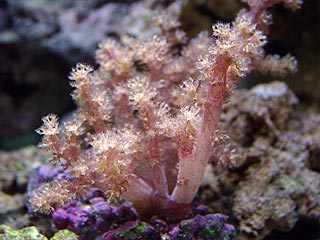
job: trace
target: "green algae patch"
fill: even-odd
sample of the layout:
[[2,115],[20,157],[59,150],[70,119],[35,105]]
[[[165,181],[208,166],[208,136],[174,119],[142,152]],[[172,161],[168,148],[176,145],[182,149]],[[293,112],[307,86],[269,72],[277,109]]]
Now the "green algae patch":
[[78,236],[74,233],[68,230],[61,230],[55,234],[52,238],[49,239],[51,240],[77,240],[78,238]]
[[27,227],[19,230],[15,230],[8,226],[4,225],[0,225],[0,240],[47,240],[47,238],[38,232],[38,231],[35,226],[29,227]]

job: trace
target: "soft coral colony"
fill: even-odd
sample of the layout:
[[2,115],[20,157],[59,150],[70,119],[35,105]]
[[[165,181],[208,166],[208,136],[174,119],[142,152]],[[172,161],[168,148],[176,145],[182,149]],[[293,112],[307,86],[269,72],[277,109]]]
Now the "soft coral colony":
[[266,43],[266,37],[263,32],[271,22],[271,17],[266,10],[274,4],[283,2],[286,7],[296,11],[303,1],[291,0],[248,0],[249,10],[241,10],[232,24],[219,23],[213,26],[213,37],[209,37],[206,33],[201,33],[196,39],[188,40],[185,33],[178,29],[179,23],[175,15],[159,14],[155,22],[160,30],[152,39],[145,41],[124,37],[120,43],[108,39],[102,43],[95,55],[100,68],[94,71],[91,67],[84,64],[77,64],[70,74],[71,83],[74,88],[73,97],[78,104],[78,108],[72,120],[59,126],[58,119],[55,115],[51,114],[43,118],[43,126],[37,130],[43,137],[41,146],[49,151],[57,162],[70,171],[70,178],[46,183],[34,192],[31,201],[32,207],[39,212],[49,213],[56,207],[67,204],[71,199],[86,195],[93,189],[102,190],[110,200],[121,198],[131,202],[141,216],[149,216],[153,215],[182,218],[188,213],[190,205],[201,183],[207,163],[212,160],[230,166],[235,160],[235,153],[228,145],[226,135],[218,129],[222,107],[232,92],[238,80],[253,70],[280,75],[295,71],[296,67],[296,60],[288,54],[281,58],[277,55],[265,55],[263,47]]

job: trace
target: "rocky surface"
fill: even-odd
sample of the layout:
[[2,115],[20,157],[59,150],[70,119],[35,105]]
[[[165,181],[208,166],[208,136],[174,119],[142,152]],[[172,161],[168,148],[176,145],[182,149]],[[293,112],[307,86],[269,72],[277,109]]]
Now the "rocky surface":
[[232,97],[230,102],[225,106],[222,123],[239,154],[238,165],[232,169],[226,170],[218,166],[214,168],[215,176],[208,173],[207,178],[214,179],[216,183],[211,187],[212,193],[208,194],[204,187],[203,195],[210,202],[212,207],[233,216],[235,222],[238,222],[238,234],[243,239],[261,239],[275,230],[286,231],[292,230],[299,220],[308,219],[313,221],[313,229],[308,233],[301,231],[297,233],[301,237],[308,235],[315,236],[319,230],[316,223],[320,216],[320,181],[319,166],[314,159],[319,159],[320,134],[320,115],[312,110],[297,111],[298,100],[291,90],[282,82],[272,82],[272,83],[258,85],[250,90],[240,90]]

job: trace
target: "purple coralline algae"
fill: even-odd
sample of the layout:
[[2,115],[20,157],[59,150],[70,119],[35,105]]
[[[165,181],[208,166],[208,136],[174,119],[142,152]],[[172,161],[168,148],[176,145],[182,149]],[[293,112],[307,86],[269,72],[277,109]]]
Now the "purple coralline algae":
[[200,240],[204,239],[207,240],[211,239],[222,240],[228,240],[233,238],[235,232],[235,228],[231,225],[226,223],[228,217],[224,215],[220,214],[209,214],[204,216],[198,215],[191,219],[183,221],[171,230],[169,234],[170,238],[168,239],[177,240]]
[[123,205],[115,207],[107,203],[101,192],[95,190],[84,202],[74,202],[62,208],[57,209],[52,215],[53,220],[58,229],[67,229],[76,233],[80,239],[96,239],[103,236],[103,240],[120,239],[132,240],[137,239],[170,239],[174,240],[185,239],[210,239],[225,240],[232,239],[235,233],[235,227],[226,223],[228,217],[221,214],[208,214],[204,216],[198,215],[190,219],[181,221],[180,223],[168,225],[163,221],[155,217],[151,219],[149,223],[138,220],[138,216],[131,206],[127,205]]
[[100,191],[95,191],[86,199],[82,202],[74,202],[62,208],[58,208],[52,215],[53,220],[56,225],[58,229],[67,229],[72,231],[78,234],[80,239],[93,239],[98,236],[127,222],[128,221],[133,221],[137,219],[137,214],[130,206],[122,205],[116,207],[109,205],[103,196]]
[[130,221],[132,222],[128,222],[119,228],[108,232],[103,236],[103,240],[125,240],[142,239],[146,239],[153,240],[160,239],[160,232],[159,232],[152,226],[147,223],[138,221]]

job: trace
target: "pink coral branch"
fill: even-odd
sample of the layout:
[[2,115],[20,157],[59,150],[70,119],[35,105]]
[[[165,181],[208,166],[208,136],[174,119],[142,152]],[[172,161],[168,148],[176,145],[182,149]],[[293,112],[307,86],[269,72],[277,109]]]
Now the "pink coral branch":
[[208,97],[204,104],[205,106],[202,125],[195,141],[196,143],[194,148],[191,154],[185,155],[179,152],[179,171],[177,179],[177,183],[171,196],[172,200],[178,203],[190,203],[195,195],[201,183],[206,166],[212,153],[212,138],[214,133],[218,128],[219,123],[226,90],[226,81],[214,82],[211,86],[208,95]]

